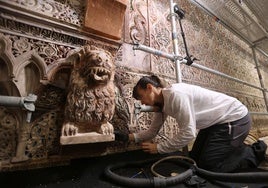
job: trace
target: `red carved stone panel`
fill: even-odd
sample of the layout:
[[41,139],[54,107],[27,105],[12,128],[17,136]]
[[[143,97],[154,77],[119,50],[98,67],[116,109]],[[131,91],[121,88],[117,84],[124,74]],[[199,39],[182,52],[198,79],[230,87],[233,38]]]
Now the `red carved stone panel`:
[[85,27],[91,32],[98,35],[110,38],[117,40],[121,39],[124,17],[127,4],[127,0],[88,0],[87,3],[86,13],[85,18]]

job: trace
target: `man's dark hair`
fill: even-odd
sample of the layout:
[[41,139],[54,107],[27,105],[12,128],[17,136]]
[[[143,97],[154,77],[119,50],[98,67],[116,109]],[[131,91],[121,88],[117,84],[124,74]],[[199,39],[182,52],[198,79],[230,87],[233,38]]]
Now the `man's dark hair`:
[[139,100],[140,95],[139,97],[138,92],[138,88],[146,89],[148,83],[152,84],[152,85],[157,88],[159,87],[163,88],[163,86],[160,79],[156,76],[154,75],[150,75],[152,76],[144,76],[138,81],[136,85],[133,89],[133,95],[132,95],[135,99]]

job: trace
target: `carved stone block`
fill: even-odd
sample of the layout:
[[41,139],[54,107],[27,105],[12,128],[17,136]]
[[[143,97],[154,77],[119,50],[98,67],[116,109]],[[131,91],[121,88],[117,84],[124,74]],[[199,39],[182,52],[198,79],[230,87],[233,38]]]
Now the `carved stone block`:
[[102,142],[106,142],[113,141],[114,139],[114,135],[105,135],[95,132],[91,132],[82,134],[78,133],[77,135],[71,136],[63,136],[60,141],[62,145],[78,144],[85,143],[91,143]]
[[[113,125],[109,121],[113,118],[115,107],[115,103],[114,74],[114,64],[112,56],[109,52],[94,46],[88,46],[90,45],[82,47],[80,51],[73,53],[69,58],[73,64],[73,68],[71,74],[69,89],[65,109],[65,122],[62,129],[61,144],[74,144],[81,143],[114,141]],[[90,132],[95,132],[100,134],[85,134]]]
[[85,18],[85,27],[91,32],[98,35],[118,40],[121,39],[124,17],[127,4],[127,0],[88,0],[87,3],[86,13]]

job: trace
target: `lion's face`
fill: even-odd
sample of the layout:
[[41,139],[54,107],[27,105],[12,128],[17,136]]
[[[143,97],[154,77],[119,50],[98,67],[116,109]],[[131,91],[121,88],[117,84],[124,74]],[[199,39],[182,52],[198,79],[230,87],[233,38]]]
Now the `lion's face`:
[[97,51],[93,50],[95,51],[91,51],[89,55],[85,57],[83,64],[83,67],[80,69],[80,73],[85,80],[87,84],[97,84],[97,85],[101,84],[105,84],[112,79],[114,70],[114,66],[112,61],[112,57],[107,53],[103,51]]

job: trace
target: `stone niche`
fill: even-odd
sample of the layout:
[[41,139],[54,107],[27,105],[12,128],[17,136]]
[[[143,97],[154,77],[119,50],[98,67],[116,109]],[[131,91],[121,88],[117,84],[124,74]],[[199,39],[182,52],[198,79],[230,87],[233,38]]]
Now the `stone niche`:
[[121,38],[124,18],[125,12],[127,5],[127,0],[87,0],[86,12],[85,19],[85,28],[90,32],[94,34],[109,38],[116,40],[120,40]]

